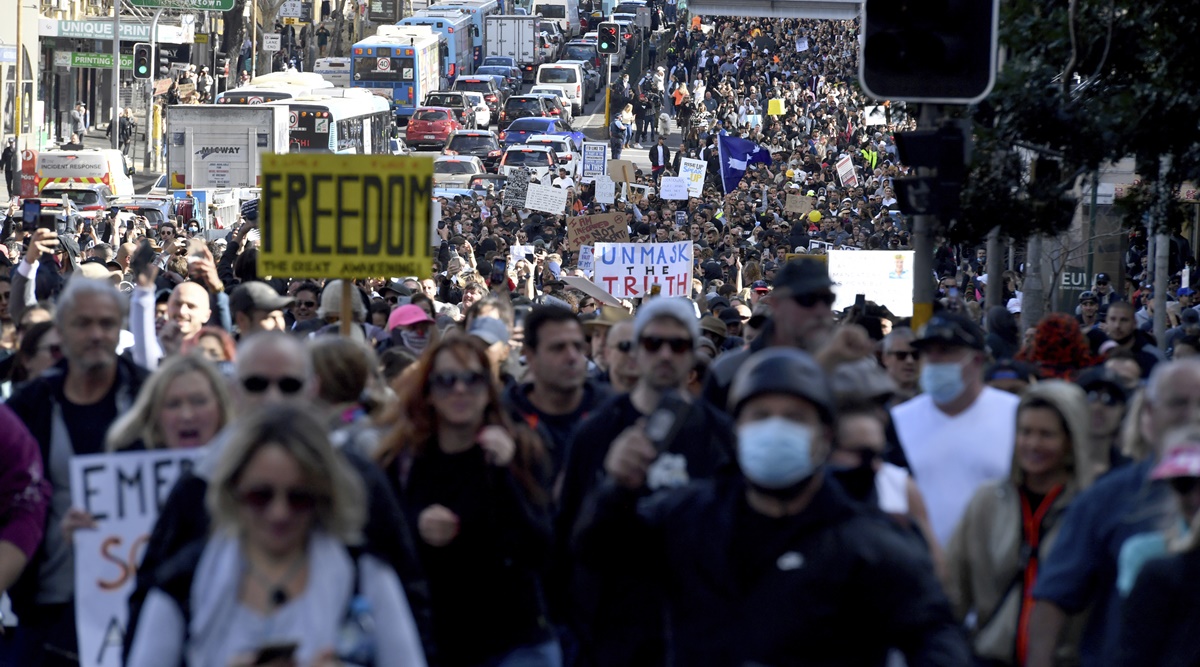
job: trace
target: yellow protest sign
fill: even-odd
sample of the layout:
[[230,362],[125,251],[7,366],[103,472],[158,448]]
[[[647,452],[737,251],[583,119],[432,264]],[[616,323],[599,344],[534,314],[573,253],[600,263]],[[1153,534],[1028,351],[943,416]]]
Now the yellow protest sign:
[[433,160],[427,157],[372,155],[343,155],[267,154],[262,156],[263,183],[260,208],[261,244],[257,268],[260,275],[296,278],[356,279],[374,277],[424,276],[431,271],[431,212]]
[[786,112],[785,100],[781,98],[776,98],[768,100],[768,115],[771,116],[784,115]]

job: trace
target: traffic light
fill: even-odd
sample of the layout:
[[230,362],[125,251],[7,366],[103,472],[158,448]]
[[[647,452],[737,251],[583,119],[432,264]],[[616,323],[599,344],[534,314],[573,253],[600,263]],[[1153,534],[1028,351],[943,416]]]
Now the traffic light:
[[157,58],[158,66],[158,77],[163,78],[170,76],[170,60],[167,54],[160,47]]
[[151,45],[147,43],[135,43],[133,51],[133,68],[134,78],[143,80],[152,78],[152,70],[153,50]]
[[597,49],[598,53],[606,55],[614,55],[619,54],[620,48],[620,43],[619,38],[620,32],[620,28],[617,23],[609,22],[601,22],[598,27],[598,32]]
[[229,73],[229,58],[224,53],[218,52],[216,55],[216,75],[222,77],[228,77]]
[[999,0],[866,0],[864,7],[859,79],[863,89],[874,98],[921,102],[974,104],[986,97],[994,85],[997,59],[997,29]]

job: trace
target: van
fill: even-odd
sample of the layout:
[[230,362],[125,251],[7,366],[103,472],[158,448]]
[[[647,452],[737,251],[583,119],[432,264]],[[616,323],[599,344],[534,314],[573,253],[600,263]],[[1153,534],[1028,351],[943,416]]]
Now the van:
[[557,87],[563,90],[572,106],[572,116],[578,116],[582,114],[586,93],[585,89],[586,85],[582,69],[579,65],[554,63],[540,65],[534,85],[544,85]]
[[321,76],[325,80],[339,87],[349,87],[351,83],[351,59],[347,57],[330,57],[316,59],[313,71]]
[[135,172],[132,164],[121,151],[114,149],[88,149],[73,151],[44,151],[37,155],[38,192],[50,186],[70,184],[92,185],[101,184],[106,185],[113,196],[131,196],[135,194],[132,176]]
[[568,39],[580,34],[581,30],[579,15],[578,0],[534,0],[532,11],[533,15],[540,15],[544,18],[554,20],[559,23],[561,29]]

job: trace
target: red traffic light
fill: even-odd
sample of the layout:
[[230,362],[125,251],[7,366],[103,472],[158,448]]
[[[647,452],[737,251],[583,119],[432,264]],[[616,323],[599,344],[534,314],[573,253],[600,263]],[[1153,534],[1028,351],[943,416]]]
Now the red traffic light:
[[618,24],[610,22],[604,22],[599,24],[597,32],[597,49],[598,53],[608,55],[614,55],[619,53],[620,47],[619,37],[620,29]]

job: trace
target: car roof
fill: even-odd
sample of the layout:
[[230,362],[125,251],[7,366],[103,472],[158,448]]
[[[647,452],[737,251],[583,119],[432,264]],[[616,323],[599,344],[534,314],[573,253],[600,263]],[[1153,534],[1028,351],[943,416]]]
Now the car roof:
[[457,162],[461,161],[472,162],[477,162],[481,160],[476,156],[454,155],[439,155],[434,157],[434,162]]
[[437,111],[452,112],[452,108],[441,106],[421,106],[416,109],[416,111],[435,110]]
[[87,190],[101,192],[112,192],[106,184],[92,183],[64,182],[62,183],[52,183],[43,188],[42,191],[49,190],[76,190],[83,191]]
[[496,133],[490,130],[471,129],[469,130],[460,130],[454,131],[451,135],[451,137],[458,136],[488,136],[493,138],[497,137]]
[[509,101],[516,100],[522,100],[537,99],[541,97],[539,95],[527,94],[521,95],[515,95],[508,98]]
[[506,148],[506,152],[516,150],[531,150],[537,152],[550,152],[554,149],[551,147],[543,145],[513,144],[511,144]]
[[556,135],[542,134],[540,135],[534,135],[527,138],[527,141],[536,141],[541,140],[557,142],[569,142],[571,138],[561,135]]
[[525,125],[532,125],[540,123],[542,124],[550,125],[557,119],[540,117],[527,117],[525,118],[520,118],[513,121],[513,124],[522,123]]
[[483,75],[479,76],[473,76],[461,77],[455,80],[461,82],[470,82],[474,83],[485,82],[494,82],[494,79],[491,78],[492,75]]

